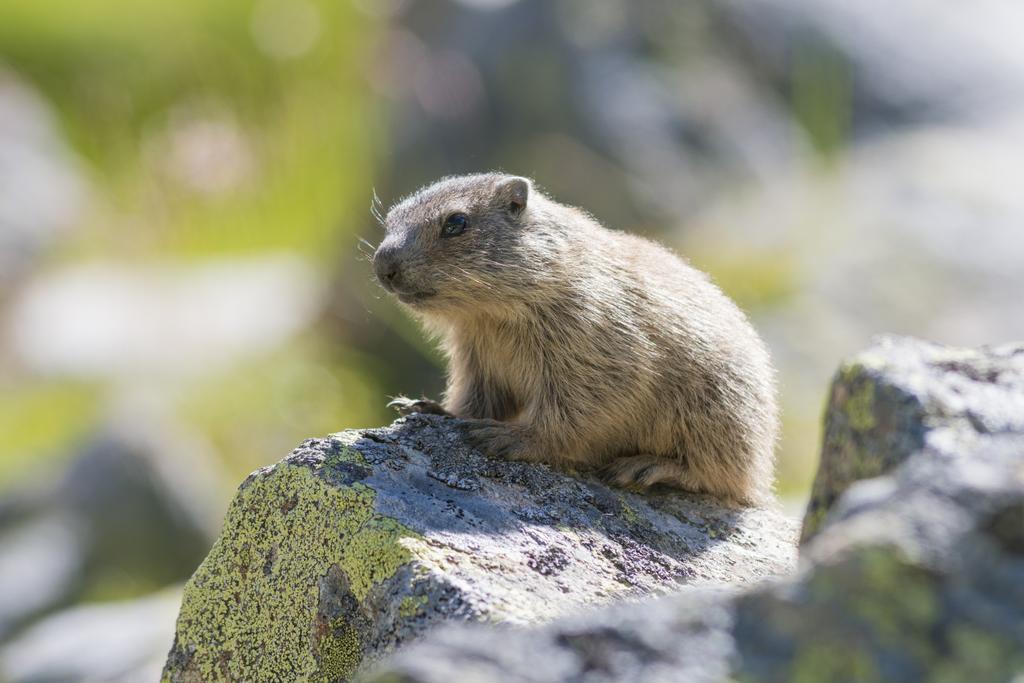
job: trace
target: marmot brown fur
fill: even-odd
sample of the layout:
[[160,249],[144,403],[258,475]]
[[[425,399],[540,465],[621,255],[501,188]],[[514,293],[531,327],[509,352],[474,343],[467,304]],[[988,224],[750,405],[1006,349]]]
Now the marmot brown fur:
[[701,273],[665,248],[646,239],[605,228],[582,210],[562,205],[535,189],[529,179],[494,173],[444,178],[401,201],[386,214],[386,235],[373,256],[375,272],[383,287],[397,296],[440,341],[450,365],[443,404],[402,398],[392,403],[402,412],[439,412],[466,419],[469,436],[490,455],[562,465],[601,466],[619,485],[667,484],[745,504],[763,503],[772,493],[774,449],[778,427],[774,374],[766,347],[738,307]]

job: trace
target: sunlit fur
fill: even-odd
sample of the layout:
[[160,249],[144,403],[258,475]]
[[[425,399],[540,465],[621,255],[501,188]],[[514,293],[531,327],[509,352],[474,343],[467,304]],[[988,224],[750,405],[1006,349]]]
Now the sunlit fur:
[[[470,435],[492,455],[564,465],[602,466],[620,485],[663,483],[749,505],[765,502],[771,496],[774,447],[778,430],[774,375],[766,348],[741,311],[706,276],[663,247],[649,240],[604,228],[586,212],[554,202],[522,178],[494,173],[446,178],[400,201],[385,217],[386,236],[379,249],[391,249],[401,266],[403,297],[428,330],[438,337],[450,364],[443,407],[455,416],[472,420]],[[469,215],[469,229],[457,237],[441,238],[442,221],[456,211]],[[519,192],[527,199],[521,214],[514,205]],[[434,295],[418,302],[415,295],[426,292]]]

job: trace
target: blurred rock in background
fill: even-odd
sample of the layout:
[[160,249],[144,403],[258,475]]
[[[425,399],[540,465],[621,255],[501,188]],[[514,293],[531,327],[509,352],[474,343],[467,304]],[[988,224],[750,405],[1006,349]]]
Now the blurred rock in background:
[[181,593],[176,590],[165,590],[146,598],[95,605],[73,607],[43,619],[0,649],[0,676],[3,680],[39,683],[46,681],[101,681],[105,683],[133,683],[159,680],[168,643],[173,637],[173,625]]
[[201,442],[137,416],[116,421],[81,444],[71,456],[62,476],[53,484],[41,472],[35,485],[5,497],[0,505],[0,583],[6,588],[0,595],[0,640],[32,618],[81,599],[98,600],[141,594],[186,579],[204,556],[219,527],[218,475],[212,455]]
[[[850,3],[839,0],[710,0],[710,4],[733,32],[734,42],[746,53],[749,64],[784,96],[814,84],[807,79],[837,69],[846,76],[845,94],[834,80],[833,91],[846,97],[847,109],[843,116],[860,133],[886,133],[899,128],[940,121],[972,121],[1005,114],[1008,108],[1019,110],[1024,100],[1024,47],[1014,36],[1024,16],[1024,7],[1012,0],[989,0],[975,5],[969,17],[942,0],[909,0],[896,6],[880,0]],[[798,115],[814,113],[798,105],[812,103],[793,98]]]

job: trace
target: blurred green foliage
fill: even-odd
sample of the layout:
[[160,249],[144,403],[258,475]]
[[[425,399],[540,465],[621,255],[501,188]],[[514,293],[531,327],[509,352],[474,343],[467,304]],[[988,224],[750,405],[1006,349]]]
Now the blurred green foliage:
[[97,398],[100,392],[95,385],[66,381],[33,381],[7,386],[0,385],[3,389],[0,393],[0,491],[17,479],[18,474],[40,455],[67,455],[67,446],[88,433],[98,413]]
[[[0,4],[0,60],[41,91],[55,108],[60,124],[95,191],[87,213],[50,258],[58,262],[171,263],[284,250],[306,257],[328,274],[340,252],[355,253],[355,232],[365,226],[372,169],[382,133],[363,73],[367,45],[376,27],[348,3],[335,1],[165,0],[6,0]],[[302,339],[266,358],[206,379],[182,392],[180,416],[212,438],[228,458],[230,486],[255,466],[266,463],[303,438],[351,425],[378,422],[385,417],[369,361],[329,347],[323,339]],[[28,464],[62,453],[103,418],[105,402],[117,386],[20,378],[0,381],[0,488],[9,485]],[[199,158],[188,159],[189,136],[199,136]],[[196,177],[212,168],[221,175]],[[203,144],[215,153],[201,157]]]
[[[309,52],[290,58],[276,58],[261,50],[253,35],[259,7],[249,0],[163,2],[159,0],[59,0],[49,3],[7,0],[0,7],[0,56],[44,92],[57,108],[65,131],[100,186],[107,207],[68,248],[92,256],[168,257],[180,255],[195,257],[272,248],[293,248],[314,256],[324,254],[338,234],[336,222],[358,200],[361,209],[376,129],[360,68],[369,26],[347,3],[315,2],[317,37]],[[196,192],[160,171],[165,143],[176,118],[213,115],[237,126],[252,157],[247,181],[218,194]]]

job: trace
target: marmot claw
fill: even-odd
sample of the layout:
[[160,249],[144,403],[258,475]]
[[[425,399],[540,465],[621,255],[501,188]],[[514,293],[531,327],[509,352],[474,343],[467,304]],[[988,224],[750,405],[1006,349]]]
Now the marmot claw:
[[388,403],[387,407],[391,408],[397,411],[400,415],[404,416],[416,413],[427,414],[433,414],[451,416],[451,413],[444,409],[439,403],[425,398],[417,399],[413,399],[403,396],[399,396]]

